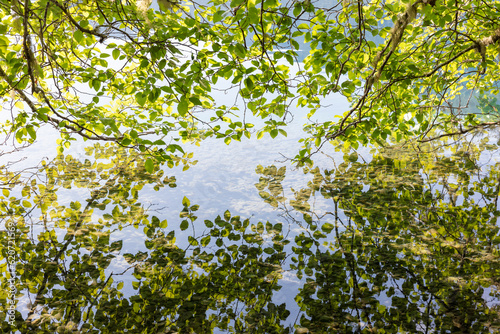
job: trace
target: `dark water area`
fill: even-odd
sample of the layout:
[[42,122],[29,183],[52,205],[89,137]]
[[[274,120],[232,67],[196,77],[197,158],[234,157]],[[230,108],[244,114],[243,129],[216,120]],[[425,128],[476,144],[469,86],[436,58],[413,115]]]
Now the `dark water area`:
[[[287,162],[276,162],[277,155],[254,151],[255,160],[245,160],[255,143],[234,144],[232,151],[224,151],[214,144],[212,157],[184,172],[165,168],[148,174],[144,167],[146,156],[112,145],[91,145],[79,154],[62,153],[35,166],[3,163],[0,205],[2,258],[1,332],[40,333],[280,333],[397,332],[488,333],[499,331],[498,287],[500,274],[498,207],[500,180],[498,134],[489,132],[455,142],[436,142],[418,146],[373,148],[356,151],[329,148],[313,157],[316,165],[297,168]],[[281,150],[278,143],[262,141],[260,150]]]

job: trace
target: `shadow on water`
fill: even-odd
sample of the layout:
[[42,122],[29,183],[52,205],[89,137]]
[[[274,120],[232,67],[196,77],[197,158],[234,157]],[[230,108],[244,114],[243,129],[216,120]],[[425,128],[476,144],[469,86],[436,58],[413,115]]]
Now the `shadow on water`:
[[[347,152],[341,161],[332,160],[330,166],[307,167],[297,171],[275,166],[258,166],[256,189],[264,201],[279,211],[285,223],[274,223],[235,216],[222,208],[219,216],[202,221],[198,218],[203,208],[184,197],[178,221],[167,223],[158,212],[141,203],[141,193],[176,186],[176,180],[158,168],[151,174],[144,170],[145,156],[118,147],[97,145],[87,150],[87,159],[61,155],[54,160],[20,172],[11,165],[2,167],[1,230],[2,257],[1,332],[42,333],[195,333],[238,332],[242,333],[439,332],[484,333],[499,330],[498,288],[500,273],[499,253],[498,198],[500,187],[500,162],[493,160],[499,145],[477,138],[473,141],[440,146],[436,143],[410,148],[389,148],[374,150],[366,161],[356,152]],[[305,173],[310,181],[299,188],[285,189],[286,175],[294,172]],[[284,303],[281,294],[288,292],[285,277],[293,276],[300,286]]]

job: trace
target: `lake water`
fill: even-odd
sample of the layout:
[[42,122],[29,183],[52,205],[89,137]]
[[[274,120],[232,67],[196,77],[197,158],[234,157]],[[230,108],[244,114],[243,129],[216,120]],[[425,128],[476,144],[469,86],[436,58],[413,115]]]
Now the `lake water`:
[[[499,272],[498,197],[500,182],[497,134],[479,135],[445,147],[439,142],[416,149],[407,148],[365,149],[343,153],[330,146],[314,157],[315,166],[296,168],[283,157],[292,157],[299,147],[302,120],[297,116],[286,138],[251,140],[227,144],[211,139],[192,149],[198,162],[188,170],[163,168],[163,176],[148,175],[143,169],[144,157],[112,146],[85,151],[94,144],[79,142],[57,159],[50,130],[38,143],[18,153],[2,156],[5,183],[2,204],[2,226],[15,226],[15,239],[2,231],[4,250],[2,287],[8,292],[10,276],[15,279],[15,327],[4,321],[2,331],[30,333],[55,332],[206,333],[210,332],[305,333],[384,331],[391,332],[495,332],[498,328],[498,282]],[[6,274],[7,242],[14,241],[13,253],[17,271]],[[331,100],[340,113],[346,102]],[[26,156],[26,161],[9,166],[5,163]],[[47,168],[38,164],[42,156],[49,156]],[[22,176],[15,186],[5,181],[14,179],[17,172]],[[6,315],[8,302],[3,304],[2,317]],[[157,191],[153,184],[167,183]],[[25,169],[37,165],[39,169]]]

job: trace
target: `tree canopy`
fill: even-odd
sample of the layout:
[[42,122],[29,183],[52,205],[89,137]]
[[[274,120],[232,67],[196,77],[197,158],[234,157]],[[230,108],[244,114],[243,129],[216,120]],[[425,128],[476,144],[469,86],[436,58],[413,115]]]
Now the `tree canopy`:
[[[384,143],[389,136],[399,141],[410,139],[425,141],[439,136],[469,133],[473,128],[497,125],[499,120],[475,116],[469,108],[478,96],[480,109],[497,114],[498,106],[493,98],[498,92],[500,29],[498,1],[488,0],[345,1],[337,2],[308,1],[248,0],[193,2],[163,0],[158,5],[150,0],[118,1],[0,0],[0,91],[4,109],[11,109],[12,118],[5,119],[1,130],[23,143],[35,140],[39,126],[50,124],[61,132],[61,147],[67,146],[79,136],[86,139],[115,142],[123,146],[138,149],[172,165],[189,159],[181,144],[185,141],[198,141],[214,136],[228,143],[254,134],[258,137],[286,135],[286,126],[296,106],[308,110],[311,121],[304,125],[309,134],[296,158],[303,160],[325,143],[338,138],[353,147],[372,142]],[[330,94],[343,94],[352,106],[339,117],[331,117],[325,122],[313,122],[315,112],[332,113],[322,102]],[[215,96],[220,90],[233,92],[234,99],[222,101]],[[252,123],[255,118],[264,120],[257,128]],[[148,159],[147,168],[152,171],[154,159]]]

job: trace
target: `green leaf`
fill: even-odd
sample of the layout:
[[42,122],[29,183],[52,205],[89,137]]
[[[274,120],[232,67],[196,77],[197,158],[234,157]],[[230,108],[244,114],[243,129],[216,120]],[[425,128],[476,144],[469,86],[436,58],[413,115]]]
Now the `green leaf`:
[[122,249],[123,241],[124,240],[117,240],[119,241],[112,242],[110,246],[110,250],[111,252],[116,251],[120,251]]
[[201,244],[204,248],[205,247],[209,244],[211,240],[211,236],[209,235],[207,236],[202,238],[201,240]]
[[254,88],[254,84],[253,80],[249,77],[244,80],[244,82],[246,87],[250,90],[252,90]]
[[190,245],[194,246],[198,246],[199,243],[198,240],[191,236],[188,236],[188,241]]
[[147,158],[145,162],[145,168],[148,173],[152,173],[154,169],[154,163],[152,159],[151,158]]
[[329,223],[324,223],[321,228],[323,232],[328,233],[329,233],[333,230],[334,226],[333,224]]
[[265,253],[270,255],[274,253],[275,251],[273,248],[269,247],[265,248],[264,251]]
[[116,59],[114,60],[118,59],[119,55],[120,57],[120,50],[118,49],[114,49],[112,52],[112,55],[113,59]]
[[92,87],[95,89],[93,90],[99,91],[101,86],[101,84],[100,80],[96,79],[94,80],[92,80]]
[[166,218],[165,220],[161,221],[159,225],[160,228],[166,228],[168,225]]
[[26,128],[27,131],[30,136],[33,140],[36,140],[37,136],[36,137],[36,132],[33,126],[29,125]]
[[84,36],[82,32],[83,31],[77,30],[76,30],[73,35],[74,39],[80,44],[83,40]]
[[189,224],[187,220],[183,220],[180,225],[180,227],[181,231],[182,231],[186,230],[189,226]]
[[222,247],[223,245],[223,240],[220,238],[219,237],[216,241],[216,244],[218,247]]
[[141,92],[139,92],[135,94],[135,98],[137,102],[140,106],[144,106],[147,100],[147,95],[145,95]]
[[184,99],[181,99],[180,103],[178,104],[178,108],[177,108],[179,115],[183,117],[187,114],[188,110],[188,101]]
[[237,43],[235,47],[235,52],[236,54],[239,58],[244,59],[246,56],[246,51],[245,47],[241,44]]

